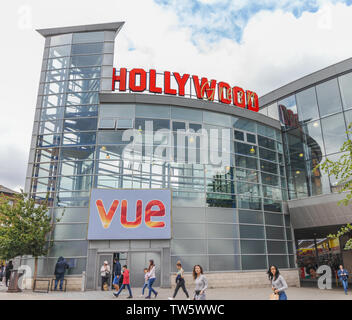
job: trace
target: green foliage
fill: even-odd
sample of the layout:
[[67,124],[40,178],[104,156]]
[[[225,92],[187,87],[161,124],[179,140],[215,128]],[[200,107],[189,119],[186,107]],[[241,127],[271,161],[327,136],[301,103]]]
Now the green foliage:
[[[0,199],[0,257],[4,259],[10,259],[19,256],[26,255],[30,255],[34,257],[46,256],[52,244],[48,239],[48,235],[53,229],[53,223],[49,214],[48,215],[47,199],[39,204],[35,203],[34,199],[28,199],[23,192],[15,196],[15,199],[10,199],[4,195]],[[14,200],[14,205],[9,204],[9,200]],[[58,221],[61,219],[55,219]]]
[[[339,205],[343,204],[343,205],[347,206],[352,199],[352,140],[348,139],[344,143],[340,149],[340,152],[344,152],[338,160],[334,162],[328,159],[327,159],[322,163],[317,165],[315,168],[316,169],[320,167],[322,171],[333,177],[338,181],[338,185],[342,187],[338,192],[347,192],[345,198],[339,201]],[[352,123],[349,124],[347,133],[351,138],[352,134]]]
[[[340,206],[342,204],[346,206],[351,202],[352,198],[352,140],[348,139],[344,143],[340,149],[340,152],[344,152],[338,160],[334,162],[328,159],[322,163],[316,166],[315,169],[320,168],[326,173],[330,176],[333,176],[338,182],[341,187],[339,192],[346,192],[346,197],[338,202]],[[341,227],[337,234],[331,234],[327,236],[330,238],[339,238],[346,234],[351,234],[352,230],[351,224],[347,224],[346,226]],[[352,237],[345,244],[344,250],[352,250]],[[352,124],[349,124],[347,133],[351,138],[352,134]]]

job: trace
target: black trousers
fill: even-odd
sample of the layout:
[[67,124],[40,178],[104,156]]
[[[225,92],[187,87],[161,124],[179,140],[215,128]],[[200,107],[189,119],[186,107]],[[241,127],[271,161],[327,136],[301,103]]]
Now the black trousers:
[[6,287],[8,287],[8,283],[10,278],[10,275],[6,275],[5,279],[6,283]]
[[109,276],[108,276],[103,277],[102,275],[101,280],[102,278],[101,285],[101,290],[104,290],[104,283],[107,283],[109,286]]
[[181,287],[184,292],[187,298],[189,298],[189,295],[185,286],[185,282],[184,279],[181,278],[177,283],[176,286],[174,293],[173,298],[175,298],[177,294],[179,289],[180,289]]

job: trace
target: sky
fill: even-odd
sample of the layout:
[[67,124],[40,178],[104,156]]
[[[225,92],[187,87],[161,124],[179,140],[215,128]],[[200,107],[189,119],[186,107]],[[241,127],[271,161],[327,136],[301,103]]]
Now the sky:
[[263,0],[259,1],[247,0],[84,0],[35,0],[12,0],[4,3],[0,12],[1,60],[0,96],[2,113],[0,119],[0,184],[16,190],[24,187],[43,52],[44,38],[35,29],[121,21],[126,22],[116,39],[114,66],[118,67],[156,69],[161,72],[167,70],[212,78],[255,91],[260,96],[301,77],[340,61],[352,57],[352,44],[349,40],[349,33],[352,28],[352,0]]

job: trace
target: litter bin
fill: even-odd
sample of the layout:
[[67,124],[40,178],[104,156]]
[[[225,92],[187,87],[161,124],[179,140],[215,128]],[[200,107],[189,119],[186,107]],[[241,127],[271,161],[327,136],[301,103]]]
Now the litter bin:
[[24,275],[25,271],[12,270],[11,273],[9,281],[9,286],[7,292],[11,293],[22,292],[22,291],[18,286],[19,279]]

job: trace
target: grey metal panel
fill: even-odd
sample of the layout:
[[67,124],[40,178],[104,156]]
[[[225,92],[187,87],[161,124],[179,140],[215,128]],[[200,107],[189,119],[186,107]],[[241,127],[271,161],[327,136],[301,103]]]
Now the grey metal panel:
[[130,103],[155,104],[177,106],[206,110],[241,117],[253,120],[275,128],[281,130],[280,122],[276,120],[259,113],[253,112],[249,110],[240,108],[233,106],[215,102],[210,102],[203,100],[179,97],[163,95],[144,94],[126,93],[113,93],[99,93],[99,98],[101,103]]
[[149,248],[151,247],[150,242],[150,240],[131,240],[130,243],[130,248],[133,249],[140,249]]
[[170,240],[151,240],[151,248],[169,248],[170,246]]
[[37,29],[36,31],[45,37],[63,34],[72,33],[84,32],[99,31],[114,31],[115,33],[115,37],[120,30],[124,24],[124,22],[115,22],[111,23],[106,23],[98,24],[84,25],[74,26],[62,27],[43,29]]
[[262,108],[270,104],[275,101],[294,93],[305,88],[316,84],[317,83],[322,82],[338,75],[352,70],[352,58],[350,58],[345,60],[327,67],[323,69],[303,77],[268,93],[259,98],[259,104]]
[[110,240],[109,243],[109,248],[113,250],[119,251],[120,250],[128,250],[129,246],[129,241],[127,240]]
[[109,248],[109,241],[107,240],[101,240],[99,241],[89,241],[89,249],[100,249]]
[[290,200],[288,203],[291,219],[291,223],[294,229],[308,228],[335,225],[345,224],[352,221],[352,205],[346,206],[340,206],[336,203],[346,195],[342,194],[328,194],[330,195],[325,195],[307,198],[299,200]]
[[89,290],[94,290],[96,289],[96,285],[97,263],[97,249],[88,249],[88,255],[86,269],[86,281],[85,288]]
[[169,248],[164,248],[162,249],[161,260],[161,287],[164,288],[170,288],[171,286],[171,279],[170,275],[171,269],[171,249]]

